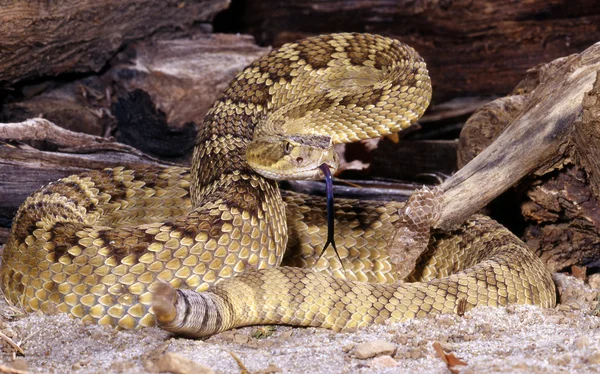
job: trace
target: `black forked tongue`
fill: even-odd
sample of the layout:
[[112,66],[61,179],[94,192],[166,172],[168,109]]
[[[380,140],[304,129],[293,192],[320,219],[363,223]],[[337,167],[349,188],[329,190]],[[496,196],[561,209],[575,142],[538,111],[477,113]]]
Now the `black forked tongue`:
[[319,166],[325,177],[326,186],[327,204],[327,239],[319,258],[324,254],[330,244],[331,244],[341,265],[345,272],[344,266],[335,244],[334,235],[334,201],[333,186],[332,175],[328,165],[327,164],[323,164]]

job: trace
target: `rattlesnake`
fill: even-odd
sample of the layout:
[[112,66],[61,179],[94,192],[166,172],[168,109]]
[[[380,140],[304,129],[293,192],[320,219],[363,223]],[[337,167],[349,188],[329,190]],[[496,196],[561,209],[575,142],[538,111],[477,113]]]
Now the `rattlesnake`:
[[[235,326],[256,323],[280,323],[331,327],[336,330],[421,316],[434,312],[454,312],[477,305],[504,305],[510,302],[552,306],[555,302],[554,284],[541,262],[515,237],[488,217],[474,216],[457,231],[434,236],[410,279],[421,282],[398,284],[386,249],[401,220],[402,203],[347,200],[336,201],[336,240],[344,268],[330,251],[317,263],[326,235],[324,199],[279,190],[275,181],[262,176],[277,177],[293,168],[295,176],[317,178],[319,163],[336,164],[335,155],[327,151],[332,144],[385,135],[404,129],[419,118],[429,103],[431,88],[425,63],[412,48],[389,38],[366,34],[335,34],[309,38],[280,48],[255,61],[237,76],[209,111],[199,131],[191,169],[179,168],[131,170],[116,168],[67,177],[42,188],[29,197],[18,210],[2,260],[2,289],[9,300],[29,311],[64,312],[87,321],[126,328],[155,325],[155,318],[150,309],[153,302],[161,327],[191,335],[206,335]],[[168,282],[173,287],[190,290],[176,292],[158,281]],[[237,276],[212,286],[217,280]],[[282,263],[301,267],[278,267]]]

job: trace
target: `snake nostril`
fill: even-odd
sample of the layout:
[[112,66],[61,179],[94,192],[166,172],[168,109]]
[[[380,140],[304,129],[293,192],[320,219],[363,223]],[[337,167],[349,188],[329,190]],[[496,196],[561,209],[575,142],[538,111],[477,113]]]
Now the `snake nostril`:
[[302,163],[303,162],[303,158],[302,157],[298,157],[296,160],[297,163]]

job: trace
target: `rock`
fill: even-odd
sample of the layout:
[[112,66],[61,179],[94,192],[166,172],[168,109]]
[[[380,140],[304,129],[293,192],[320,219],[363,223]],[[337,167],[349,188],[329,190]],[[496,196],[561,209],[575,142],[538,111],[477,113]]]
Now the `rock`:
[[562,316],[558,315],[554,315],[546,318],[547,323],[552,324],[560,324],[564,322],[564,318]]
[[455,320],[454,322],[453,316],[440,316],[438,319],[437,323],[439,326],[446,327],[450,327],[455,325]]
[[[560,303],[556,308],[560,311],[569,312],[575,310],[580,310],[584,312],[591,312],[593,309],[593,300],[598,296],[598,290],[592,286],[588,287],[584,282],[574,277],[555,274],[553,278],[557,287]],[[591,283],[593,284],[596,280],[592,278]]]
[[240,344],[244,344],[248,343],[249,339],[249,337],[248,335],[240,334],[235,334],[233,338],[233,343]]
[[587,357],[587,362],[591,364],[600,364],[600,352],[596,351]]
[[572,358],[570,354],[567,353],[559,356],[552,356],[548,358],[548,362],[553,365],[562,366],[568,365],[571,361]]
[[154,363],[155,368],[160,372],[168,372],[176,374],[214,374],[214,371],[210,368],[202,364],[193,361],[173,352],[168,352],[157,359]]
[[600,273],[598,273],[591,275],[588,279],[588,283],[590,286],[591,287],[595,289],[600,289]]
[[410,358],[413,359],[419,359],[422,355],[421,350],[419,349],[413,349],[410,355]]
[[345,344],[342,348],[342,350],[346,353],[350,352],[355,346],[356,344],[353,342],[352,342]]
[[375,341],[366,342],[358,344],[354,351],[354,356],[360,359],[365,359],[370,358],[381,355],[393,355],[396,350],[396,345],[390,342],[382,340],[373,340]]
[[293,335],[293,330],[290,329],[290,330],[282,332],[280,336],[281,339],[290,339]]
[[27,361],[23,358],[19,357],[17,357],[9,364],[11,368],[24,372],[28,372],[29,368]]
[[574,342],[575,347],[580,350],[581,350],[588,346],[589,344],[589,338],[586,336],[581,336],[577,338],[576,338]]
[[[277,366],[273,364],[269,364],[269,365],[267,368],[263,369],[253,372],[255,374],[269,374],[282,373],[283,371],[282,369]],[[242,372],[244,372],[243,369]]]
[[492,332],[492,327],[490,323],[482,323],[484,324],[480,325],[480,328],[483,333],[488,334]]
[[398,366],[400,364],[394,359],[388,355],[385,355],[377,357],[373,358],[373,359],[369,365],[372,368],[389,368]]

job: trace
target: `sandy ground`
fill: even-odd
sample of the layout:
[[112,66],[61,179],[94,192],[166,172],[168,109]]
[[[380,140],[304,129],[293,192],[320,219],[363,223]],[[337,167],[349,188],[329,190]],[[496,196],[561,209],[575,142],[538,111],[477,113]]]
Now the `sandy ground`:
[[[456,373],[489,373],[500,372],[523,373],[587,373],[600,372],[600,317],[594,316],[594,309],[598,307],[598,290],[570,276],[556,274],[555,279],[563,302],[555,309],[520,306],[504,308],[476,308],[462,316],[441,315],[384,326],[377,326],[351,333],[334,333],[323,329],[277,326],[269,337],[256,338],[266,330],[255,326],[222,333],[206,340],[175,338],[156,328],[134,331],[118,331],[93,325],[85,325],[64,315],[45,316],[39,315],[18,316],[7,304],[0,305],[0,330],[21,346],[25,355],[15,355],[15,349],[3,342],[2,366],[37,372],[64,373],[68,372],[89,373],[142,373],[157,370],[166,352],[174,352],[194,362],[204,364],[218,373],[237,373],[244,372],[232,355],[236,355],[249,372],[268,373],[282,372],[297,373],[448,373],[448,368],[432,346],[438,341],[446,352],[451,352],[468,365],[452,367]],[[361,360],[355,356],[359,344],[372,342],[381,339],[392,344],[395,352]],[[599,275],[591,283],[597,287]]]

